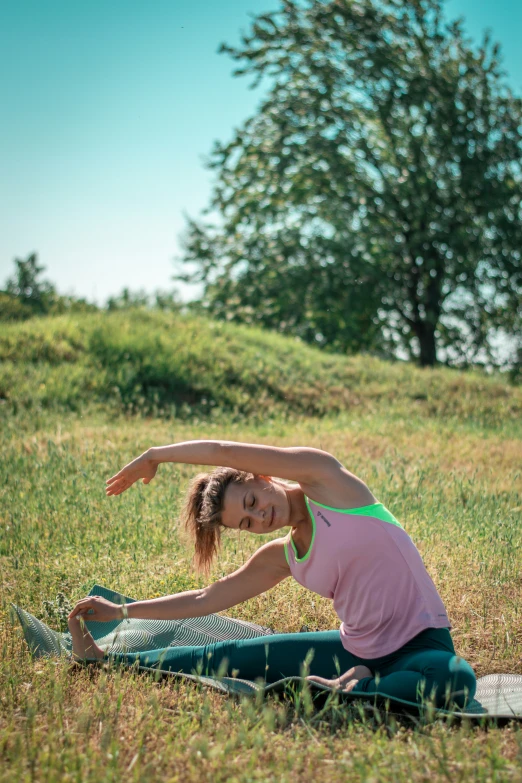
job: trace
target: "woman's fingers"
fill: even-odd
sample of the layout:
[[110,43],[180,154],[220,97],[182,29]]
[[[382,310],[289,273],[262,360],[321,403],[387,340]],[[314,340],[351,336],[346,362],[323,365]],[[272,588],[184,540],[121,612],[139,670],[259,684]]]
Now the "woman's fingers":
[[106,495],[120,494],[126,489],[130,487],[136,481],[126,478],[122,478],[117,481],[113,482],[111,485],[106,487]]
[[79,601],[69,615],[69,618],[73,618],[78,615],[86,613],[92,606],[92,599],[87,598]]
[[114,476],[106,481],[107,486],[110,487],[126,478],[124,473],[119,473],[115,476]]
[[120,482],[112,484],[109,488],[108,486],[106,489],[106,493],[108,494],[112,494],[116,492],[121,486],[121,482]]
[[126,480],[135,481],[137,477],[135,474],[135,471],[131,472],[125,468],[117,474],[106,481],[107,486],[112,486],[118,482]]
[[106,480],[106,495],[115,495],[119,494],[142,478],[144,484],[148,484],[156,474],[157,464],[143,454],[125,466],[116,474]]
[[156,476],[157,465],[150,460],[143,459],[143,455],[127,465],[115,475],[106,480],[106,495],[119,495],[139,480],[141,478],[144,484],[149,484],[151,480]]
[[114,489],[108,490],[106,491],[106,495],[119,495],[131,486],[130,484],[125,484],[127,485],[120,485]]
[[110,486],[111,485],[117,482],[123,478],[123,474],[120,470],[120,473],[117,474],[106,481],[106,484]]
[[121,610],[119,606],[100,596],[89,596],[77,602],[73,610],[69,615],[69,620],[76,619],[82,621],[88,621],[105,622],[117,619],[121,619]]
[[134,475],[129,472],[122,472],[121,474],[106,481],[106,489],[111,490],[116,490],[120,489],[122,485],[130,486],[138,480],[139,475],[134,474]]

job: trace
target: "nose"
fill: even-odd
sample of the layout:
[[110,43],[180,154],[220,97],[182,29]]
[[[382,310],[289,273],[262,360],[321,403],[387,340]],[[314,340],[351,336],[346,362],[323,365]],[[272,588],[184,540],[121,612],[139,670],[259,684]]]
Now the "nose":
[[261,506],[256,509],[255,516],[257,521],[263,526],[267,523],[269,515],[268,506],[262,508]]
[[266,509],[264,510],[263,521],[263,525],[264,529],[268,530],[272,517],[273,506],[270,504],[271,505],[267,505]]

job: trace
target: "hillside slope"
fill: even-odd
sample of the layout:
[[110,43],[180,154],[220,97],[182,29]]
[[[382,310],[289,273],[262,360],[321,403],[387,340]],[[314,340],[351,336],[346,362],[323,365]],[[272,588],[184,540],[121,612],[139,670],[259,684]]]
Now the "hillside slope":
[[510,386],[501,376],[488,377],[478,372],[460,372],[443,368],[424,370],[403,362],[390,363],[364,356],[348,357],[323,353],[296,340],[255,329],[199,318],[139,310],[125,313],[99,313],[70,317],[41,318],[3,327],[0,336],[0,398],[10,411],[32,408],[80,410],[97,403],[128,413],[172,416],[233,414],[258,418],[282,414],[323,416],[355,408],[364,409],[386,406],[399,415],[456,416],[492,424],[521,417],[522,409],[522,389]]

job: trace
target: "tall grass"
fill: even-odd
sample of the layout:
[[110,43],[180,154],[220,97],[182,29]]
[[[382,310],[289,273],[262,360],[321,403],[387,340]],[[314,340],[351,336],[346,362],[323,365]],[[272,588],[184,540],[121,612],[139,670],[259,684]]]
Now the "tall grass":
[[[403,524],[417,545],[448,609],[457,651],[473,665],[478,676],[498,671],[522,673],[521,596],[521,455],[518,391],[499,380],[441,370],[428,372],[366,359],[328,356],[270,335],[201,321],[138,314],[134,317],[39,320],[3,332],[0,343],[5,364],[2,373],[0,489],[0,782],[57,781],[311,781],[518,781],[522,779],[522,737],[518,725],[490,730],[463,725],[409,723],[389,716],[360,714],[358,709],[334,702],[315,710],[304,694],[293,701],[236,701],[172,679],[162,681],[130,671],[67,667],[63,660],[31,660],[19,628],[10,619],[9,602],[17,603],[58,629],[66,609],[98,582],[140,599],[199,587],[204,583],[192,566],[190,547],[181,534],[177,518],[188,480],[198,466],[162,466],[151,486],[138,485],[117,498],[105,498],[104,479],[149,445],[196,438],[223,438],[289,445],[305,444],[327,449],[363,478]],[[286,631],[332,628],[339,624],[330,603],[288,579],[269,592],[231,610],[229,614]],[[265,538],[230,532],[211,576],[213,580],[241,565]],[[313,389],[307,403],[265,392],[267,372],[275,389]],[[178,374],[192,394],[199,381],[216,405],[204,408],[168,376]],[[155,410],[144,379],[153,377],[160,396]],[[138,377],[143,402],[128,392]],[[125,386],[124,362],[135,380]],[[116,377],[122,383],[117,394],[110,386]]]

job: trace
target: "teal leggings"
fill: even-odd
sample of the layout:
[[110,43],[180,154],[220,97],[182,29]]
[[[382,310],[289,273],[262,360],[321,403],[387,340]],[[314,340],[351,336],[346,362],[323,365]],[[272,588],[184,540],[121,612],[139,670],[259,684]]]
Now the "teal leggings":
[[305,660],[309,661],[309,674],[332,679],[356,665],[363,664],[371,670],[373,676],[359,680],[354,693],[379,694],[412,702],[418,702],[434,697],[437,706],[442,707],[454,702],[461,708],[474,697],[476,686],[476,678],[471,666],[456,655],[449,629],[428,628],[416,636],[397,651],[376,659],[361,659],[343,648],[338,630],[306,633],[280,634],[244,640],[232,640],[200,646],[172,647],[138,653],[109,654],[107,658],[129,664],[139,660],[139,664],[166,671],[234,676],[251,680],[262,679],[268,683],[287,677],[302,675]]

